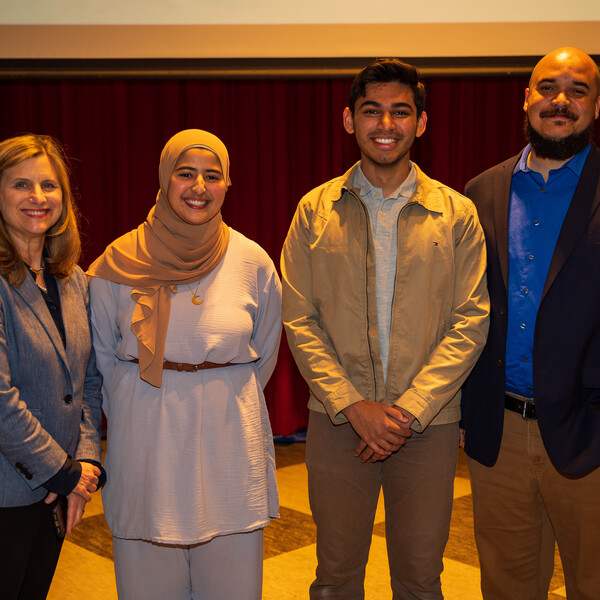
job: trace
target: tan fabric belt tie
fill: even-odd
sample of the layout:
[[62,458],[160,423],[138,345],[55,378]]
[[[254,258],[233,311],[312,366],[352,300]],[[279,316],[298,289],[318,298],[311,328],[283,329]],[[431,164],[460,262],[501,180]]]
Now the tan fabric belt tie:
[[[181,363],[164,360],[162,368],[165,370],[175,370],[181,372],[196,372],[202,370],[220,368],[238,365],[244,363],[230,363],[230,362],[222,364],[206,361],[199,364]],[[128,361],[139,365],[139,360],[135,358]]]

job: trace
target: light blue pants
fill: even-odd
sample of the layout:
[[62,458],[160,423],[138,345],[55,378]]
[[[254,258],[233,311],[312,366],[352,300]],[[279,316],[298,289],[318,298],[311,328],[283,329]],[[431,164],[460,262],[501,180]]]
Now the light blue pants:
[[263,554],[263,529],[252,532],[218,536],[208,542],[189,546],[163,545],[140,540],[130,540],[113,537],[114,562],[119,600],[260,600],[262,596]]

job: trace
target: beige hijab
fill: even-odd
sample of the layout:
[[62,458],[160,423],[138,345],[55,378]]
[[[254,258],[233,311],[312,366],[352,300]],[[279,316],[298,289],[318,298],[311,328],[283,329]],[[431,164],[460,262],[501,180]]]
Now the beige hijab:
[[160,186],[155,206],[151,209],[145,222],[136,229],[115,240],[89,268],[87,274],[132,287],[131,297],[136,303],[130,328],[138,340],[138,353],[141,378],[157,388],[162,385],[162,367],[172,294],[177,292],[177,285],[194,282],[210,273],[219,263],[226,251],[229,239],[229,229],[224,223],[220,212],[209,221],[200,225],[190,225],[176,215],[168,202],[167,195],[170,178],[180,155],[190,148],[205,148],[214,153],[219,160],[226,183],[230,186],[228,152],[221,140],[206,131],[192,129],[178,132],[169,140],[162,151],[159,169]]

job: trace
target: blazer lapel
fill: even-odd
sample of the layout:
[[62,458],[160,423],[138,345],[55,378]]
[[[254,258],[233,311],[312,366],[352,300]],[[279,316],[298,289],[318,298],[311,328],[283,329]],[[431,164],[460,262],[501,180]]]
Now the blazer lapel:
[[506,290],[508,290],[509,248],[508,239],[508,220],[510,200],[510,193],[513,169],[520,155],[502,164],[502,169],[496,173],[492,185],[492,195],[497,256],[500,264],[500,267]]
[[78,359],[74,357],[81,356],[82,346],[89,337],[89,323],[87,319],[86,313],[81,311],[79,307],[81,304],[81,293],[76,286],[72,285],[72,279],[61,279],[57,281],[61,302],[61,306],[63,317],[68,314],[69,318],[63,318],[64,324],[67,356],[72,358],[71,364],[75,365]]
[[28,274],[22,284],[14,289],[30,307],[33,314],[41,324],[65,365],[67,373],[69,372],[68,363],[66,352],[58,331],[44,299],[39,289],[34,281]]
[[552,258],[542,295],[543,299],[581,236],[585,231],[591,219],[600,206],[600,188],[599,184],[600,172],[600,150],[593,145],[583,167],[579,181],[563,223]]

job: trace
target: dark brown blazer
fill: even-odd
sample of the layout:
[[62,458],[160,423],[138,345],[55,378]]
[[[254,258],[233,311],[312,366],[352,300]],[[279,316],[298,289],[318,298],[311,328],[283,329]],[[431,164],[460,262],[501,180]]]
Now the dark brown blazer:
[[[600,149],[592,145],[557,241],[542,295],[535,326],[533,356],[533,387],[540,429],[548,455],[557,469],[566,475],[579,477],[600,466]],[[465,194],[475,202],[485,234],[488,257],[487,275],[491,302],[490,332],[486,346],[463,391],[463,420],[466,431],[466,453],[488,467],[495,463],[500,447],[503,425],[507,323],[508,247],[508,215],[512,173],[520,154],[486,171],[468,183]]]

